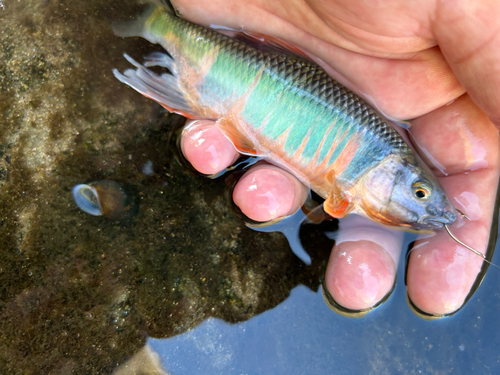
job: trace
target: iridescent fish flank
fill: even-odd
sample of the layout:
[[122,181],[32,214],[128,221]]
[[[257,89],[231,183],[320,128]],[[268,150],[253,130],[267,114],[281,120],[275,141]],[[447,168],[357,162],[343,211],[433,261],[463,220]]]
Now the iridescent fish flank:
[[[262,156],[270,162],[288,170],[325,199],[324,208],[327,213],[338,218],[355,212],[383,224],[414,230],[442,228],[456,221],[456,213],[436,178],[394,129],[365,101],[330,77],[322,68],[304,58],[300,52],[283,42],[284,46],[292,51],[256,47],[247,33],[232,38],[181,19],[168,8],[160,5],[151,5],[145,13],[133,23],[115,28],[115,33],[120,36],[140,36],[165,48],[169,54],[156,52],[146,58],[143,65],[126,56],[136,69],[128,69],[122,74],[114,69],[114,74],[119,80],[159,103],[168,110],[190,118],[216,120],[216,125],[241,153]],[[170,73],[157,74],[150,70],[151,65],[167,68]]]

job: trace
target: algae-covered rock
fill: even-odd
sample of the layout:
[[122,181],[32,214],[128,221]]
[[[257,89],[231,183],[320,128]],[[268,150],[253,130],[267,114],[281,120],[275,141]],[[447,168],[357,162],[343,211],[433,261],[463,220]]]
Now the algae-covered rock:
[[[318,286],[320,269],[331,244],[321,236],[322,246],[314,242],[314,228],[306,233],[308,243],[316,254],[311,267],[306,267],[290,250],[282,234],[257,233],[247,228],[234,214],[226,179],[208,180],[184,166],[176,146],[176,130],[184,123],[181,117],[168,114],[158,106],[117,81],[112,75],[111,68],[124,68],[127,64],[121,55],[126,52],[137,58],[158,47],[138,39],[123,40],[114,36],[110,26],[113,20],[127,18],[141,10],[134,2],[72,1],[4,1],[5,10],[0,12],[0,217],[0,373],[109,373],[143,346],[147,336],[167,337],[184,332],[212,315],[230,322],[242,321],[275,306],[286,298],[293,287],[302,282],[315,290]],[[135,216],[126,222],[88,215],[77,208],[70,192],[74,185],[99,180],[116,180],[138,204]],[[142,172],[147,162],[149,173]]]

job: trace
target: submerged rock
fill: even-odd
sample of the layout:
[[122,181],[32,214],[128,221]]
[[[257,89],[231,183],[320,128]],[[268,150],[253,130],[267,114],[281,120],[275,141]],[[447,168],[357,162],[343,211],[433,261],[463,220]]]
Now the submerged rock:
[[[306,267],[291,251],[283,235],[274,233],[257,233],[247,228],[234,214],[224,179],[208,180],[181,166],[177,152],[175,131],[184,123],[179,116],[166,114],[160,107],[120,84],[111,73],[112,67],[123,68],[123,51],[142,55],[155,47],[138,40],[123,40],[113,35],[109,24],[115,19],[138,13],[135,2],[89,0],[72,2],[8,2],[0,13],[0,202],[0,275],[2,286],[0,293],[0,373],[108,373],[142,347],[147,336],[167,337],[184,332],[211,315],[235,323],[275,306],[286,298],[293,287],[301,283],[317,289],[322,265],[329,253],[331,243],[309,231],[304,234],[314,253],[312,267]],[[80,214],[75,208],[71,188],[82,181],[115,180],[130,187],[140,204],[134,219],[126,222]],[[150,161],[155,165],[154,174],[143,174],[143,166]]]

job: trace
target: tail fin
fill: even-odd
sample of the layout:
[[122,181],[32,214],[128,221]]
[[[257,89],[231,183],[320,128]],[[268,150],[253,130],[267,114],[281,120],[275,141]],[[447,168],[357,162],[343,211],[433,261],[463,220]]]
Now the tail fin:
[[[156,101],[170,112],[174,112],[190,118],[196,118],[196,113],[188,103],[186,94],[179,84],[178,75],[178,69],[174,60],[169,55],[159,52],[155,52],[145,58],[146,62],[142,65],[126,54],[124,56],[136,69],[128,69],[122,74],[116,69],[113,70],[115,77],[122,82],[128,85],[143,95]],[[142,0],[148,4],[146,10],[136,19],[132,21],[112,25],[115,35],[122,37],[141,37],[146,39],[152,43],[161,43],[162,39],[148,29],[151,18],[154,18],[153,14],[157,11],[174,15],[172,5],[161,0]],[[160,76],[146,67],[159,66],[168,69],[171,74],[161,74]]]
[[149,2],[147,7],[145,11],[135,19],[131,21],[120,22],[116,22],[112,24],[112,29],[115,35],[121,37],[145,37],[145,29],[146,21],[148,20],[158,7],[158,4],[153,3]]
[[120,37],[141,37],[154,44],[162,44],[163,38],[156,32],[151,32],[151,24],[158,20],[158,16],[163,16],[168,15],[175,18],[175,13],[171,5],[167,4],[162,0],[141,0],[146,4],[145,11],[132,21],[114,23],[112,26],[113,32]]
[[121,37],[145,37],[145,28],[146,22],[157,9],[160,8],[173,14],[175,14],[175,10],[169,0],[142,0],[139,2],[146,4],[146,10],[141,14],[135,20],[123,22],[119,22],[113,23],[112,28],[115,35]]

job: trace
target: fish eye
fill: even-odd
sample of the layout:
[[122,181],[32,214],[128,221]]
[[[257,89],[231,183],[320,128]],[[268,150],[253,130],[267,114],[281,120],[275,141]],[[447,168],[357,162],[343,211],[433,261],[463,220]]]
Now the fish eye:
[[421,182],[417,182],[412,185],[414,195],[417,199],[422,200],[427,199],[431,194],[430,190],[428,186]]

